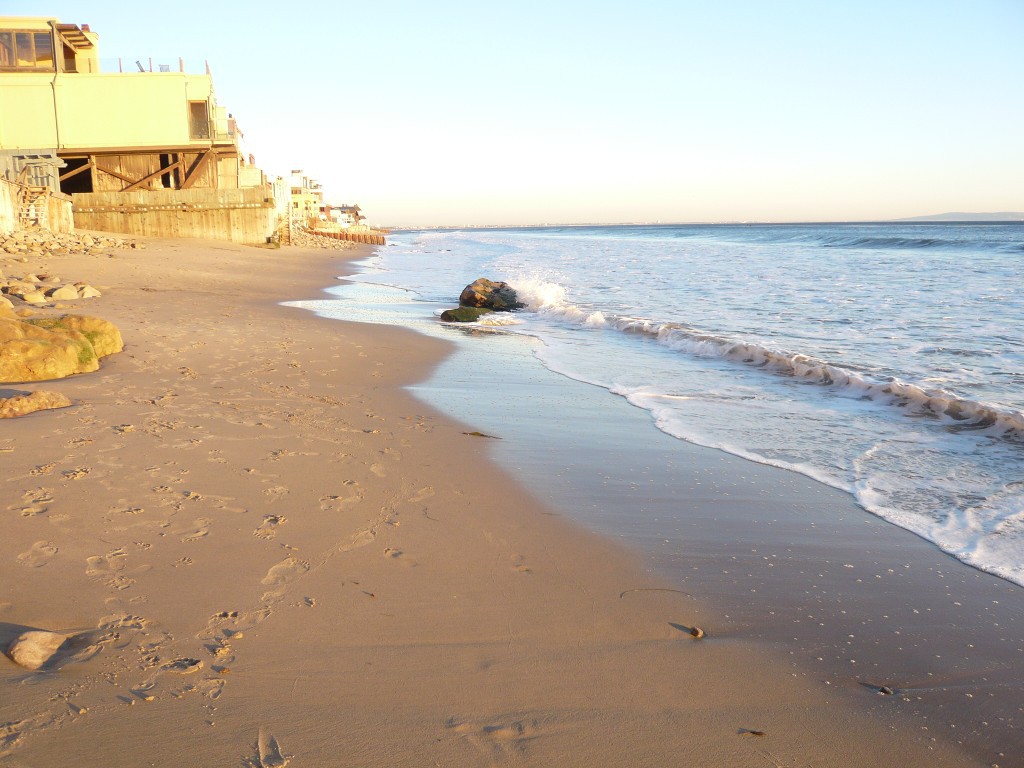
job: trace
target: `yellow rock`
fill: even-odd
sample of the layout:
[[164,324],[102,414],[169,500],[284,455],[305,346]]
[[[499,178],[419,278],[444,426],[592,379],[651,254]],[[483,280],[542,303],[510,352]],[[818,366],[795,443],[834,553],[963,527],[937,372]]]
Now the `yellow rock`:
[[26,415],[35,411],[67,407],[72,404],[68,397],[60,393],[45,391],[37,391],[26,395],[20,395],[8,398],[0,398],[0,418],[11,418]]
[[65,329],[82,333],[91,343],[98,357],[102,357],[122,351],[123,347],[123,341],[119,330],[110,322],[96,317],[77,315],[65,315],[57,318],[51,318],[28,321],[32,324],[52,330]]
[[26,382],[62,378],[73,374],[98,370],[98,358],[122,350],[123,343],[118,329],[109,322],[97,318],[67,315],[58,317],[23,320],[0,316],[0,383]]

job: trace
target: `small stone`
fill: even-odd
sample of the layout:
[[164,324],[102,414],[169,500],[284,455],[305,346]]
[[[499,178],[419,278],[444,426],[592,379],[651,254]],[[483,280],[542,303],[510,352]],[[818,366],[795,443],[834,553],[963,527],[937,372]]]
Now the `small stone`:
[[72,285],[64,285],[64,286],[50,290],[46,295],[51,299],[59,301],[72,301],[79,298],[79,291]]
[[34,291],[30,291],[20,294],[15,294],[25,302],[30,304],[39,305],[46,304],[48,300],[44,293],[35,289]]
[[705,637],[705,633],[703,629],[699,627],[693,626],[689,631],[690,635],[697,639],[701,639]]
[[102,296],[101,292],[92,286],[86,285],[80,288],[79,288],[77,293],[78,297],[85,299],[90,298],[94,298]]
[[59,633],[40,630],[33,630],[21,634],[9,647],[7,654],[16,664],[30,670],[36,670],[43,666],[57,651],[68,637]]

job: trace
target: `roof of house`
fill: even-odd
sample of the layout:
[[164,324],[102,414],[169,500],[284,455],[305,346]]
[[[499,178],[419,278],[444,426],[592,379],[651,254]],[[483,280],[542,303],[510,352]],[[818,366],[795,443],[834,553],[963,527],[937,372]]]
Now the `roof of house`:
[[90,31],[88,25],[79,26],[75,24],[57,23],[55,27],[65,41],[72,47],[76,49],[85,49],[94,47],[94,42],[84,33]]

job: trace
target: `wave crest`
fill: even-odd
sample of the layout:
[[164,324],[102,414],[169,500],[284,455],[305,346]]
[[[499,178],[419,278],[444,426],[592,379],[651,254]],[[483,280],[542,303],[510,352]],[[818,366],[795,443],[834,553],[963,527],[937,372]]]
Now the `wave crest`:
[[929,415],[942,417],[951,431],[990,429],[1003,437],[1024,442],[1024,413],[960,397],[954,393],[897,379],[879,380],[869,375],[803,354],[774,349],[754,341],[738,340],[702,331],[681,323],[656,322],[648,319],[610,315],[576,306],[566,301],[567,291],[558,284],[535,279],[512,284],[528,310],[549,318],[593,328],[604,328],[648,337],[672,349],[692,355],[726,359],[816,384],[846,390],[879,403],[899,407],[916,416]]

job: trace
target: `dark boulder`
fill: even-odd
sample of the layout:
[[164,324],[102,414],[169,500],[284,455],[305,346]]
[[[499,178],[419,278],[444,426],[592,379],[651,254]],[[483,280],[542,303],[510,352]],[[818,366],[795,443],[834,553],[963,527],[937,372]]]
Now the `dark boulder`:
[[519,301],[515,290],[505,282],[496,282],[481,277],[465,288],[460,295],[459,302],[461,306],[466,307],[488,308],[497,311],[509,311],[526,306]]
[[474,322],[484,315],[492,313],[492,309],[486,308],[461,306],[455,309],[446,310],[441,314],[440,319],[445,322],[461,322],[463,323]]

